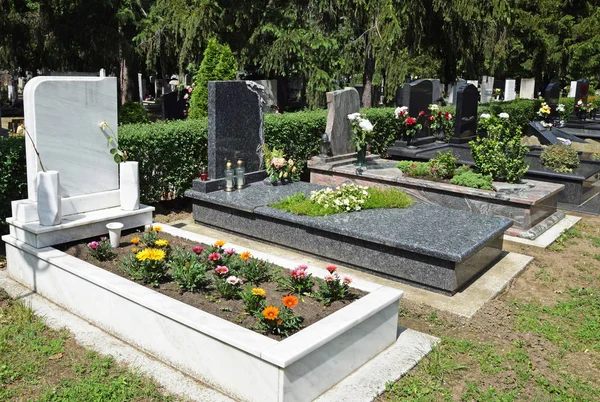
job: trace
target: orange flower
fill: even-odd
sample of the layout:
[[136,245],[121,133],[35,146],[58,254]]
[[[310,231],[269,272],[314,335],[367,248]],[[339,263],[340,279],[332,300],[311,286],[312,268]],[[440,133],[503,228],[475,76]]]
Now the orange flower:
[[153,225],[152,230],[156,232],[160,232],[162,229],[162,227],[158,225],[155,226],[154,227]]
[[276,320],[279,314],[279,309],[273,306],[267,306],[263,311],[262,313],[265,318],[266,319],[271,320]]
[[288,296],[283,297],[282,301],[285,306],[289,308],[291,308],[295,307],[298,303],[298,299],[297,297],[292,295],[288,295]]
[[240,258],[246,261],[251,258],[252,255],[251,254],[249,251],[245,251],[240,254]]
[[227,243],[223,240],[217,240],[214,245],[216,246],[214,247],[222,247]]
[[133,244],[137,244],[136,245],[140,242],[140,238],[139,237],[135,237],[131,239],[131,243]]
[[136,253],[138,252],[138,248],[136,247],[132,247],[131,250],[132,253]]

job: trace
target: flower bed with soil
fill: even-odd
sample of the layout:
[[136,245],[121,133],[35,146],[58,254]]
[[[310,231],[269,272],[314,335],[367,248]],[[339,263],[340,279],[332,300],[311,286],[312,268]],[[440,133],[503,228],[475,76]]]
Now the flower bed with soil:
[[325,279],[313,278],[304,264],[291,271],[254,257],[249,251],[237,253],[221,239],[212,245],[200,244],[162,232],[162,226],[154,224],[154,230],[143,233],[135,232],[122,236],[120,247],[112,249],[106,238],[63,245],[56,247],[64,252],[122,277],[131,279],[151,289],[221,318],[276,339],[280,339],[308,326],[340,309],[367,293],[348,287],[353,279],[349,276],[339,276],[334,265],[328,266],[329,274]]
[[[371,283],[358,281],[367,294],[309,326],[286,338],[273,339],[213,315],[154,290],[151,285],[143,286],[52,247],[37,249],[9,235],[1,237],[6,242],[8,275],[13,279],[82,318],[159,359],[239,400],[266,401],[302,401],[314,399],[391,345],[397,339],[397,308],[402,292]],[[162,231],[195,244],[213,244],[217,240],[164,225]],[[284,258],[271,256],[256,250],[247,250],[262,260],[291,270],[298,268]],[[272,303],[281,311],[285,309],[282,299],[273,295]],[[142,254],[147,261],[161,254],[153,251]],[[316,276],[321,271],[310,267],[307,271]],[[175,295],[180,291],[174,287],[170,292]],[[222,305],[208,300],[207,305]],[[178,240],[173,238],[171,246],[176,246]],[[246,250],[234,247],[239,254]],[[323,309],[322,304],[317,304],[319,312]],[[270,317],[272,309],[265,312]]]

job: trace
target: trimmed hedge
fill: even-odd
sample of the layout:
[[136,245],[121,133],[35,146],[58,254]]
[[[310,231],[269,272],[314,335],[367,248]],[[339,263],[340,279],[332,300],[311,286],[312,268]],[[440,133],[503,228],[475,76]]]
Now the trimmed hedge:
[[[25,153],[25,136],[14,136],[6,138],[0,137],[0,235],[8,234],[8,226],[5,219],[11,215],[11,201],[21,199],[27,198],[27,183]],[[0,242],[0,251],[3,251],[4,242]]]
[[182,196],[184,191],[191,188],[192,180],[199,176],[201,164],[207,165],[207,121],[203,119],[197,120],[190,120],[144,124],[123,125],[119,127],[119,147],[128,151],[129,160],[140,162],[140,198],[143,203],[155,203],[163,199],[170,199]]

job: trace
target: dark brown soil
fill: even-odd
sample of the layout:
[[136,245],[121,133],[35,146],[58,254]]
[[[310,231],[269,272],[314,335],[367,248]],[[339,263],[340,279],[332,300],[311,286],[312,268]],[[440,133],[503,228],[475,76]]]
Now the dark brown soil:
[[[217,291],[210,288],[206,291],[192,292],[182,291],[176,282],[169,277],[156,288],[149,284],[144,286],[194,307],[234,323],[253,330],[257,322],[256,318],[243,311],[244,302],[240,299],[234,300],[223,299]],[[120,267],[120,260],[124,257],[131,254],[133,245],[130,241],[132,237],[139,237],[142,233],[130,232],[122,237],[120,247],[114,250],[117,256],[114,260],[101,262],[94,258],[90,253],[87,242],[100,239],[90,239],[74,244],[69,244],[57,247],[66,253],[125,278],[129,279]],[[309,296],[302,296],[297,306],[293,308],[295,314],[303,318],[303,329],[349,304],[352,300],[337,301],[328,306],[324,306],[319,300]],[[281,299],[290,293],[284,290],[279,291],[277,281],[263,283],[259,286],[267,292],[267,305],[273,305],[281,309],[282,305]],[[159,238],[168,240],[170,246],[174,249],[178,247],[190,250],[198,244],[161,232]],[[288,275],[289,270],[279,267],[275,267],[278,278]],[[352,295],[359,297],[366,293],[352,288]],[[269,334],[264,334],[274,339],[281,340],[280,336]],[[206,249],[208,245],[200,244]],[[315,284],[314,291],[319,287]]]

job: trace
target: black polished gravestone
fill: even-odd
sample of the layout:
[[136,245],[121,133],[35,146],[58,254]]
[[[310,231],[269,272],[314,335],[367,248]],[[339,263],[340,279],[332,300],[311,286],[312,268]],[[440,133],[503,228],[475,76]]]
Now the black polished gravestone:
[[478,98],[479,94],[477,88],[471,84],[463,84],[459,86],[457,93],[455,121],[454,134],[449,141],[452,143],[465,143],[476,138],[477,136],[477,116]]
[[170,120],[180,120],[186,118],[187,101],[183,98],[183,94],[178,91],[174,91],[169,93],[165,94],[161,97],[162,105],[162,115],[163,119]]
[[551,83],[545,88],[544,95],[545,103],[550,107],[551,111],[550,118],[556,119],[560,119],[560,113],[556,110],[559,103],[560,93],[561,89],[558,83]]
[[[433,99],[434,93],[434,80],[426,79],[421,79],[410,83],[406,83],[397,91],[396,102],[397,106],[408,106],[408,116],[417,118],[422,110],[426,115],[420,118],[423,127],[411,141],[411,145],[415,146],[434,142],[435,138],[430,136],[428,128],[425,123],[426,117],[429,113],[429,105],[435,103],[438,99]],[[408,146],[404,141],[397,141],[395,146]]]
[[589,90],[589,80],[585,79],[579,79],[577,81],[575,95],[575,102],[582,100],[584,103],[587,102]]

